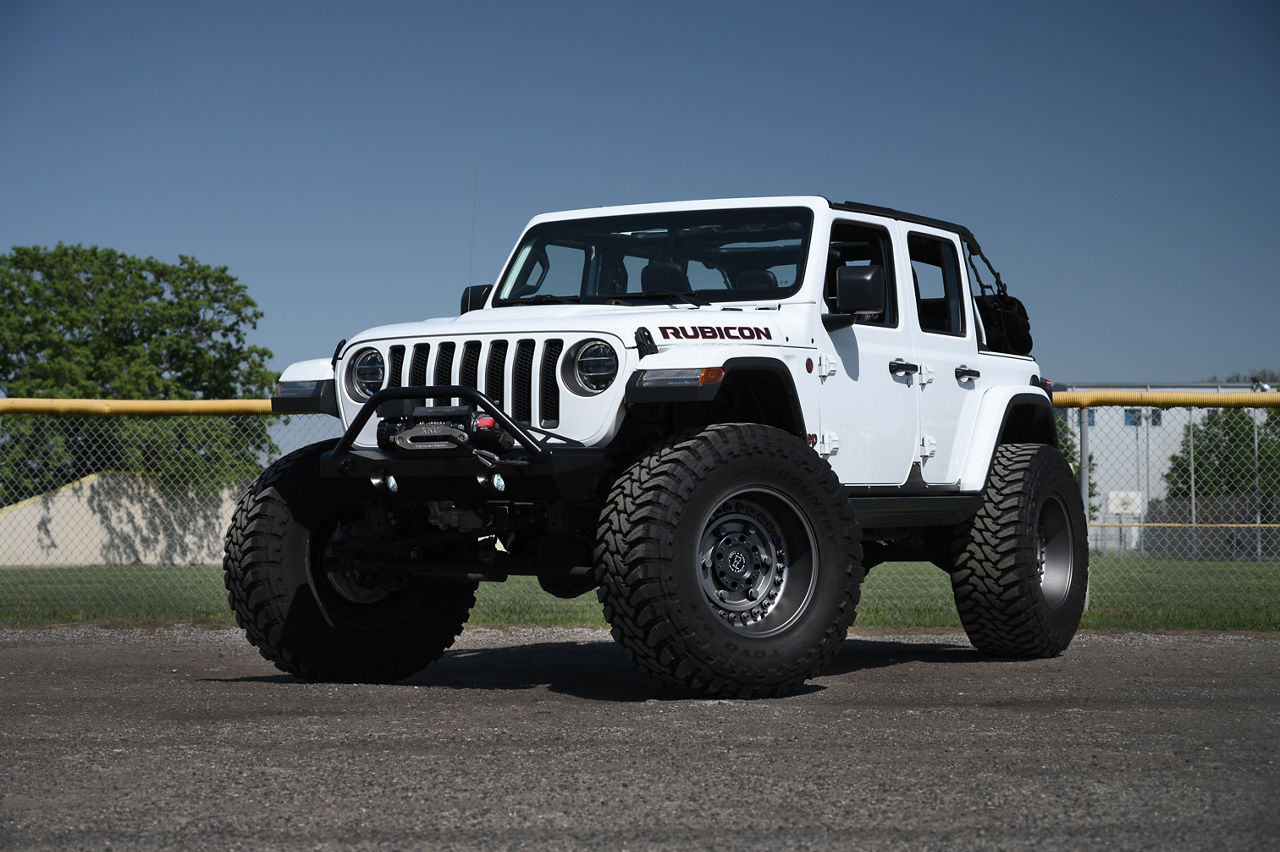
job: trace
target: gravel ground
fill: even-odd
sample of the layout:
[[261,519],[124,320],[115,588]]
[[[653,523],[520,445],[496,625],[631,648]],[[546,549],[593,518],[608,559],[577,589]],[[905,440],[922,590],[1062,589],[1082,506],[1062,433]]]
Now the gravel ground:
[[233,630],[111,630],[92,628],[0,631],[0,848],[320,847],[562,848],[1212,848],[1277,849],[1280,832],[1280,638],[1082,634],[1062,658],[1014,663],[980,656],[958,634],[862,635],[849,639],[830,671],[790,698],[749,702],[687,699],[655,687],[639,675],[602,630],[468,630],[437,665],[406,683],[388,686],[306,684],[275,671]]

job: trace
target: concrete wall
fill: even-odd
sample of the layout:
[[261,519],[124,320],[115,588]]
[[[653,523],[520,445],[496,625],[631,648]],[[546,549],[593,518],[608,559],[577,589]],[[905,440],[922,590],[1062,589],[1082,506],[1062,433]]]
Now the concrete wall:
[[185,488],[167,489],[151,480],[125,474],[102,474],[88,477],[52,493],[0,509],[0,567],[123,564],[172,565],[221,563],[223,540],[238,495],[227,493],[205,498],[188,495]]

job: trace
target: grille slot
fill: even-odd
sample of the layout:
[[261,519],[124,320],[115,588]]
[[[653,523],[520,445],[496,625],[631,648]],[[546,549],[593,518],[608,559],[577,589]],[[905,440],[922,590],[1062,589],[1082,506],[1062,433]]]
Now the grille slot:
[[557,366],[564,347],[564,340],[554,339],[547,341],[544,347],[541,366],[539,394],[539,416],[541,425],[547,428],[554,428],[559,425],[560,413],[560,391],[557,379]]
[[421,387],[427,385],[428,363],[431,348],[430,344],[416,344],[414,348],[409,372],[408,387]]
[[508,347],[508,342],[504,340],[493,341],[490,349],[486,369],[485,392],[499,407],[503,407],[505,400],[505,371]]
[[405,347],[401,345],[394,345],[390,347],[390,360],[387,385],[389,387],[402,387],[402,371]]
[[519,422],[530,423],[532,419],[532,387],[535,341],[528,339],[518,341],[512,375],[513,394],[512,417]]
[[469,341],[464,345],[459,378],[459,385],[479,390],[480,386],[478,380],[478,371],[480,359],[481,345],[480,341]]
[[[453,363],[456,346],[454,342],[446,342],[438,345],[434,376],[434,384],[441,385],[447,385],[452,384]],[[452,405],[451,397],[435,397],[435,404],[445,406]]]

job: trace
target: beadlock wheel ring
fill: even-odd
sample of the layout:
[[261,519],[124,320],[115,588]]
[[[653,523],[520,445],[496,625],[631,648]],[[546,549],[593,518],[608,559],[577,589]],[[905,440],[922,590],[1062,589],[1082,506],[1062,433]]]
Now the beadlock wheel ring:
[[731,492],[720,500],[703,523],[697,552],[699,585],[705,604],[733,631],[756,637],[772,636],[789,628],[807,609],[813,598],[817,580],[816,539],[810,520],[791,498],[774,489],[754,487]]
[[1069,513],[1062,500],[1056,496],[1047,500],[1040,510],[1036,533],[1036,546],[1037,568],[1042,594],[1050,607],[1056,609],[1064,604],[1071,589],[1074,570],[1074,546]]

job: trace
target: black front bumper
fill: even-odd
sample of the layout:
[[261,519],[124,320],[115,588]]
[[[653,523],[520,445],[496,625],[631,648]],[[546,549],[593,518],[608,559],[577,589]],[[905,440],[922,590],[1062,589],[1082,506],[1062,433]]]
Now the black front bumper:
[[[596,494],[608,464],[606,452],[513,422],[494,402],[475,389],[459,386],[427,386],[383,389],[366,402],[335,447],[321,457],[321,475],[327,478],[360,480],[406,498],[455,500],[460,502],[489,501],[538,501],[554,499],[585,500]],[[511,447],[501,453],[461,446],[446,450],[391,451],[377,447],[355,447],[356,438],[382,405],[408,400],[423,406],[428,398],[453,398],[493,418],[499,430],[512,438]]]

